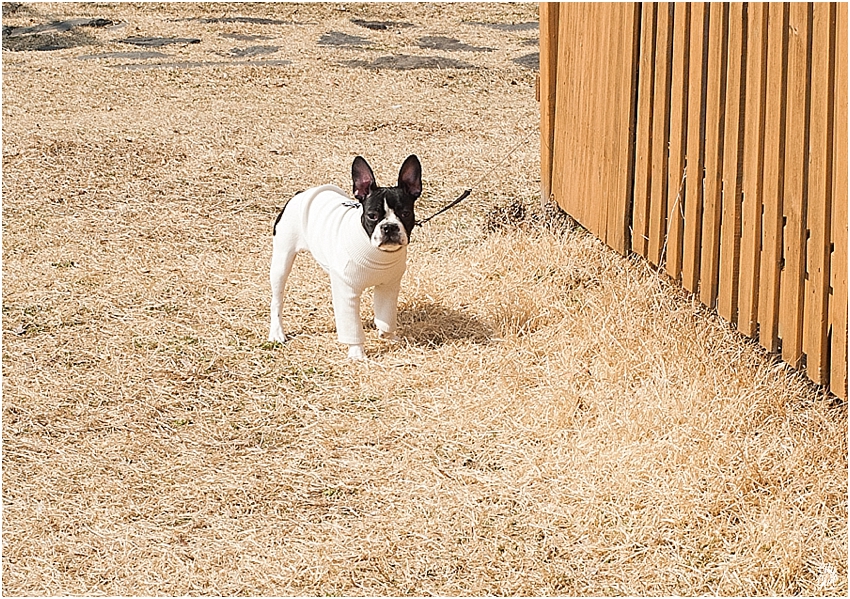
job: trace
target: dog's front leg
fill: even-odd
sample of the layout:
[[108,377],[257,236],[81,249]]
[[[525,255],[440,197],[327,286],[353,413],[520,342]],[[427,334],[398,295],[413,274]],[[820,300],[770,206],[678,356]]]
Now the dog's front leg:
[[335,322],[339,342],[349,345],[348,358],[354,360],[365,360],[366,356],[363,345],[365,340],[362,324],[360,318],[360,300],[363,289],[354,289],[340,278],[331,274],[332,294]]
[[373,307],[375,315],[375,323],[380,338],[390,341],[396,341],[397,315],[397,305],[401,281],[399,281],[383,285],[375,286],[373,297]]

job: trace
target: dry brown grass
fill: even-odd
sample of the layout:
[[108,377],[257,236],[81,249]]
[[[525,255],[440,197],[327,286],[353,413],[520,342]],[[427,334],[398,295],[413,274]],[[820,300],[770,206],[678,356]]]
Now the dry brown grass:
[[[299,260],[290,282],[285,324],[294,337],[281,348],[266,343],[271,221],[287,197],[306,186],[332,181],[345,187],[352,156],[365,154],[383,182],[391,179],[407,152],[420,154],[427,188],[418,213],[426,215],[477,179],[537,123],[532,73],[509,60],[534,49],[522,44],[535,33],[497,31],[467,21],[519,22],[536,19],[536,5],[336,5],[35,5],[4,18],[4,25],[89,15],[127,22],[122,29],[87,32],[102,45],[50,52],[3,52],[3,594],[8,595],[302,594],[847,595],[847,411],[746,342],[639,262],[624,259],[580,231],[533,225],[487,230],[487,211],[519,201],[534,213],[539,171],[536,138],[487,178],[466,203],[416,232],[401,300],[401,343],[388,346],[369,336],[370,365],[349,363],[335,339],[327,279],[307,257]],[[130,35],[197,36],[201,44],[164,50],[184,61],[218,60],[238,43],[219,35],[236,31],[268,36],[290,67],[229,66],[129,71],[108,68],[120,59],[76,60],[77,55],[130,50],[109,40]],[[483,67],[475,71],[366,71],[338,64],[394,54],[451,56]],[[496,47],[490,54],[444,53],[411,45],[423,36],[451,35],[470,45]],[[372,49],[317,47],[314,42],[330,30],[373,38]],[[247,15],[299,21],[297,25],[202,23],[174,18]],[[418,27],[374,33],[349,22],[352,17],[413,22]]]

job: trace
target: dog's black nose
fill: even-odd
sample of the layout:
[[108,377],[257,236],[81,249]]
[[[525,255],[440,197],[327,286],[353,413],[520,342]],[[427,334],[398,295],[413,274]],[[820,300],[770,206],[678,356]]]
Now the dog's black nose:
[[385,234],[390,234],[397,233],[399,230],[398,224],[394,223],[383,223],[381,226],[381,231]]

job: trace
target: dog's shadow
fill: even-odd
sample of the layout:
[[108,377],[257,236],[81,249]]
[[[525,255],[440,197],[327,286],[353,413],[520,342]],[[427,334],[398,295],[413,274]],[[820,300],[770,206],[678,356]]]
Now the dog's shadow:
[[472,315],[445,306],[426,299],[414,299],[399,306],[398,320],[401,336],[412,345],[430,347],[439,346],[454,341],[468,341],[481,344],[488,343],[493,336],[493,329]]

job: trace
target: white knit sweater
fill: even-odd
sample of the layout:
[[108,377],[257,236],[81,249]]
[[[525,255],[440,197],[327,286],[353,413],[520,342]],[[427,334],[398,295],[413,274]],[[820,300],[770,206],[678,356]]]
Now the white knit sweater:
[[[407,246],[391,252],[372,247],[370,240],[361,223],[362,208],[344,205],[349,199],[343,190],[332,184],[309,189],[295,196],[284,209],[290,218],[282,218],[276,230],[276,235],[297,240],[296,251],[309,251],[324,270],[330,274],[335,318],[339,342],[347,344],[362,344],[365,338],[360,317],[360,296],[366,288],[374,287],[373,305],[376,327],[385,333],[394,332],[396,326],[397,300],[402,277],[406,267]],[[300,214],[300,221],[292,217]]]

